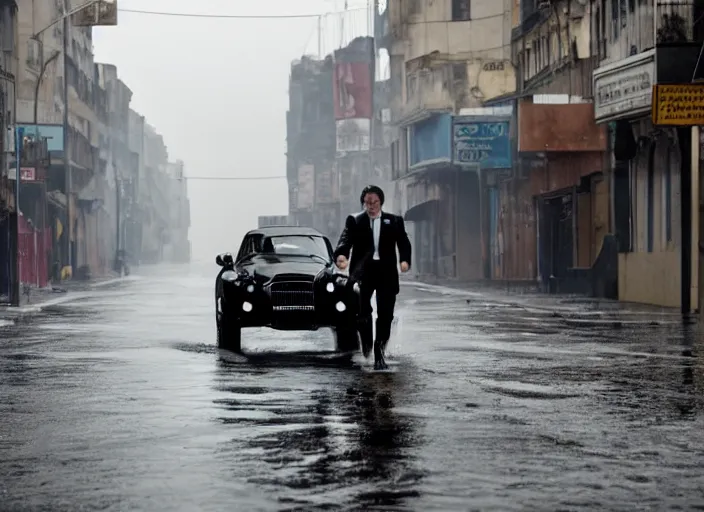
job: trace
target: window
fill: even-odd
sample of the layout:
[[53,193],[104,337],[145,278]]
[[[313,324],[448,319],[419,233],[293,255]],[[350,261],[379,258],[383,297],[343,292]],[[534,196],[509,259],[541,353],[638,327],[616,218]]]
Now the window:
[[26,60],[27,66],[38,71],[41,66],[40,61],[40,57],[41,51],[39,41],[31,39],[27,41],[27,56]]
[[471,0],[452,0],[452,21],[469,21],[471,18]]
[[264,239],[263,246],[263,252],[281,255],[294,255],[309,256],[313,255],[318,256],[329,262],[331,259],[325,239],[319,236],[293,235],[285,235],[283,236],[275,236]]
[[542,55],[541,70],[544,69],[550,65],[550,59],[549,42],[547,37],[543,36],[541,39],[541,49]]
[[4,52],[15,53],[15,22],[15,12],[16,7],[12,7],[6,4],[2,8],[2,49]]

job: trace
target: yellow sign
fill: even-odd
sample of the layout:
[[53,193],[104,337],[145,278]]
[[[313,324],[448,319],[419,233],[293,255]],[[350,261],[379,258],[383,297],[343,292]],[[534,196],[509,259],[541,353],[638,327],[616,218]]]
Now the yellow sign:
[[689,126],[704,125],[704,84],[679,84],[675,85],[654,85],[652,97],[652,121],[654,125]]

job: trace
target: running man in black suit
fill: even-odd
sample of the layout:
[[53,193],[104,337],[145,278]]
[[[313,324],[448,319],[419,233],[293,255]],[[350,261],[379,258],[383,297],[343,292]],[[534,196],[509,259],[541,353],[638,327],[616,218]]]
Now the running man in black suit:
[[[360,283],[362,303],[358,328],[362,342],[364,356],[368,357],[374,346],[375,369],[388,369],[384,357],[385,349],[390,337],[391,326],[394,316],[396,297],[399,292],[399,277],[397,265],[396,249],[398,246],[400,270],[407,273],[411,264],[411,244],[407,235],[402,217],[383,212],[384,194],[380,187],[370,185],[363,189],[360,199],[365,211],[348,216],[334,254],[338,268],[343,270],[350,266],[349,275]],[[371,296],[376,290],[377,304],[376,343],[373,342],[372,316]]]

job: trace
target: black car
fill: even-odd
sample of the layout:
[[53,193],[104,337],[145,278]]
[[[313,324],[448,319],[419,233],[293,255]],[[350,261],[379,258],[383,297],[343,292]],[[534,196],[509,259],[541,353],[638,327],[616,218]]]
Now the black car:
[[236,258],[228,253],[217,255],[216,262],[221,268],[215,284],[216,319],[218,347],[237,352],[241,351],[241,329],[248,327],[268,327],[279,330],[316,330],[322,327],[332,328],[335,334],[337,350],[347,352],[359,350],[357,319],[360,303],[359,288],[352,280],[336,271],[333,260],[333,250],[329,239],[313,228],[286,226],[269,226],[250,231],[245,235]]

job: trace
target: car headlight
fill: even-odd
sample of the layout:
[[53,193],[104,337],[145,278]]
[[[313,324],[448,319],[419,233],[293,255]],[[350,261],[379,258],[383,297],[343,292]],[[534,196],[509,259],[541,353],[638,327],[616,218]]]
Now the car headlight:
[[234,271],[226,271],[222,274],[221,278],[225,281],[229,282],[233,282],[237,280],[238,276],[238,274]]
[[331,293],[332,293],[335,291],[335,287],[333,283],[332,282],[328,282],[326,286],[326,290]]

